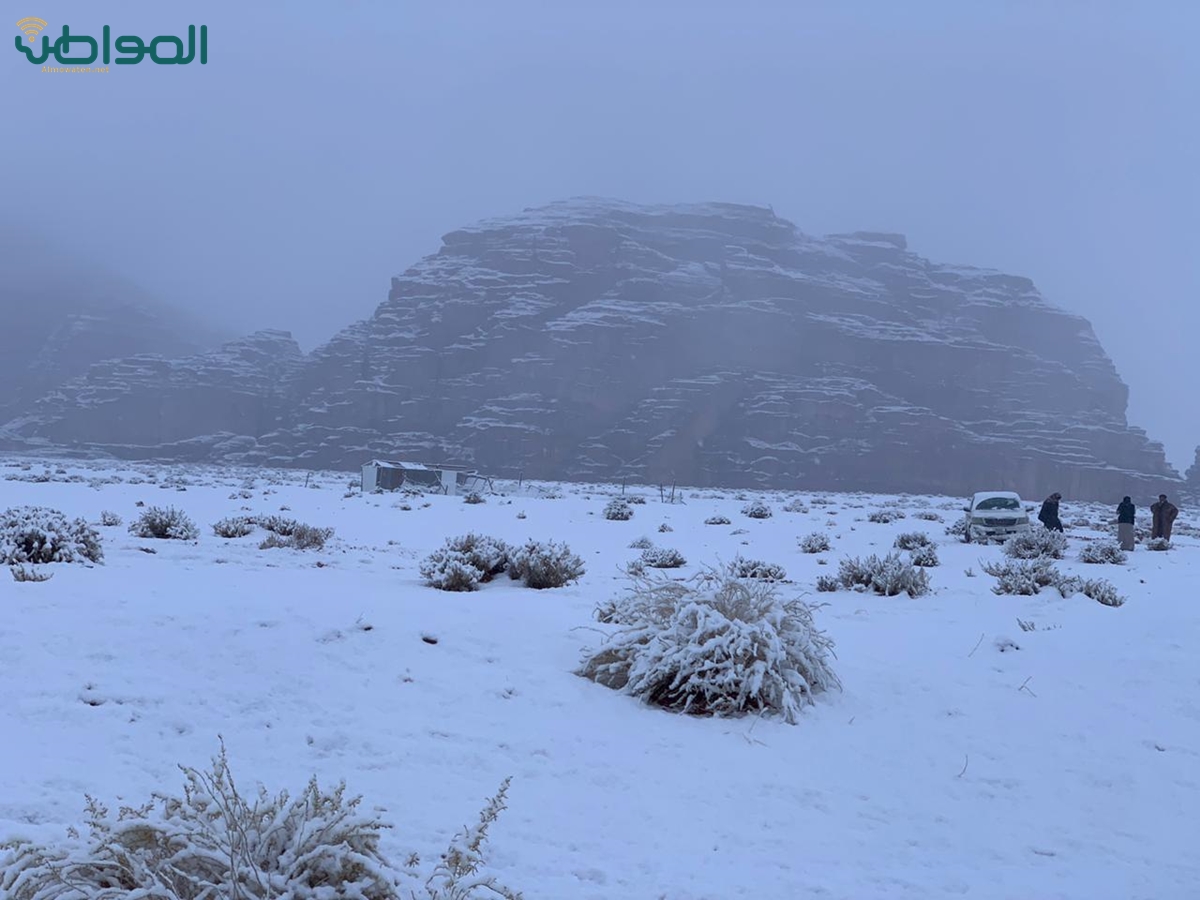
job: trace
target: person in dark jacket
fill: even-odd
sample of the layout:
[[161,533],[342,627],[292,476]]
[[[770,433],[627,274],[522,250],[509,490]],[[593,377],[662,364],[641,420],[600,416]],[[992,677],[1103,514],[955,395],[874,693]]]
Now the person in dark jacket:
[[1136,510],[1130,496],[1125,496],[1117,508],[1118,537],[1121,549],[1127,551],[1135,550],[1135,516]]
[[1160,494],[1157,502],[1151,505],[1150,509],[1152,514],[1152,526],[1151,537],[1170,540],[1174,522],[1178,514],[1178,508],[1167,499],[1167,495]]
[[1062,497],[1061,493],[1055,492],[1046,498],[1041,507],[1038,518],[1048,530],[1063,532],[1064,528],[1059,517],[1059,503]]

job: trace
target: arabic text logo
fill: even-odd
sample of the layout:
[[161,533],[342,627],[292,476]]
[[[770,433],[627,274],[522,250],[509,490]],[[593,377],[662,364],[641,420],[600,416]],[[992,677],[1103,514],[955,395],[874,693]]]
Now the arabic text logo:
[[38,34],[47,27],[47,22],[41,18],[33,17],[27,17],[17,21],[17,26],[27,37],[30,43],[34,42]]

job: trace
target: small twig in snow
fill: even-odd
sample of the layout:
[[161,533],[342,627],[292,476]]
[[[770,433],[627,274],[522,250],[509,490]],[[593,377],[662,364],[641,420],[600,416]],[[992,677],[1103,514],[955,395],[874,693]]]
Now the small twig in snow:
[[956,777],[961,778],[965,773],[969,764],[969,755],[965,754],[964,757],[964,765]]
[[1028,682],[1031,680],[1032,676],[1028,676],[1019,688],[1018,690],[1024,690],[1032,696],[1036,698],[1037,695],[1030,689],[1027,686]]
[[978,648],[981,644],[986,634],[981,633],[979,640],[975,646],[969,654],[968,653],[968,658],[970,658]]

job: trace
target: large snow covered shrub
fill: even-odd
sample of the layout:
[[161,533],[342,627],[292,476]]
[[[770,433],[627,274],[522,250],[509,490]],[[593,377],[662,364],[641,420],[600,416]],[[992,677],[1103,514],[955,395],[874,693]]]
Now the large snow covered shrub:
[[1003,546],[1003,551],[1006,556],[1015,559],[1031,560],[1040,558],[1063,559],[1067,546],[1066,538],[1061,532],[1038,528],[1024,531],[1007,539]]
[[520,896],[481,874],[482,848],[489,827],[503,807],[508,780],[486,806],[476,827],[460,832],[428,873],[419,872],[420,860],[413,855],[403,868],[392,865],[379,848],[384,829],[392,828],[375,813],[360,810],[362,797],[347,797],[345,783],[326,791],[313,779],[295,799],[285,791],[271,797],[263,786],[252,796],[243,795],[234,782],[223,746],[210,771],[181,767],[186,779],[182,797],[157,794],[141,807],[122,807],[114,818],[98,800],[87,797],[85,835],[72,827],[65,842],[51,847],[17,839],[0,847],[0,895],[7,900],[116,900],[121,897],[154,900],[404,900],[417,897],[412,885],[428,900],[465,900],[487,896],[515,900]]
[[1121,565],[1127,563],[1127,556],[1117,543],[1102,541],[1095,541],[1087,543],[1080,551],[1079,558],[1081,562],[1095,564],[1112,564]]
[[771,581],[787,581],[786,571],[783,566],[754,559],[748,559],[738,556],[729,565],[729,570],[736,578],[744,578],[759,579]]
[[930,574],[923,568],[914,566],[912,562],[904,559],[898,553],[892,552],[881,558],[875,555],[861,559],[856,557],[842,560],[839,564],[839,580],[844,588],[860,590],[870,590],[886,596],[895,596],[904,592],[914,598],[928,593],[930,585]]
[[318,550],[323,549],[328,540],[334,535],[334,529],[318,527],[296,522],[289,530],[289,534],[283,535],[277,532],[271,532],[260,544],[260,549],[285,548],[301,550]]
[[913,550],[919,547],[925,547],[932,546],[933,542],[925,532],[910,532],[902,533],[895,538],[893,545],[896,549],[907,550]]
[[581,676],[637,697],[650,704],[686,713],[729,716],[758,711],[776,712],[788,723],[796,723],[804,706],[812,703],[815,695],[841,685],[829,664],[834,642],[814,625],[814,606],[799,600],[783,600],[774,582],[738,579],[727,569],[707,568],[682,582],[660,573],[632,577],[628,593],[602,614],[605,619],[619,623],[618,629],[601,648],[590,654],[577,671]]
[[511,553],[508,569],[510,577],[514,580],[521,580],[527,587],[535,589],[546,589],[562,587],[581,578],[585,573],[584,562],[564,543],[531,541]]
[[742,513],[748,517],[756,519],[764,519],[772,517],[773,513],[770,506],[760,500],[755,500],[746,504],[742,509]]
[[1048,556],[1031,559],[1010,559],[993,562],[981,562],[981,567],[985,573],[997,578],[997,583],[992,589],[995,594],[1031,595],[1038,594],[1043,587],[1056,586],[1065,594],[1063,586],[1067,579],[1053,564]]
[[799,545],[801,552],[813,554],[830,551],[831,545],[828,535],[822,532],[813,532],[800,539]]
[[35,564],[59,562],[101,562],[103,557],[100,534],[82,518],[70,520],[60,511],[40,506],[11,507],[0,514],[0,563],[11,565],[29,563]]
[[212,525],[213,534],[219,537],[229,539],[244,537],[252,533],[256,527],[249,517],[242,516],[223,518]]
[[199,535],[199,530],[195,524],[183,511],[173,507],[164,507],[149,506],[144,509],[138,519],[130,525],[129,531],[136,536],[144,538],[184,540],[195,540]]
[[617,497],[609,501],[604,508],[603,513],[603,517],[608,520],[621,521],[626,521],[631,519],[634,514],[630,504],[623,498]]
[[447,539],[443,548],[433,552],[420,564],[419,571],[428,584],[442,590],[453,591],[473,591],[479,583],[489,581],[510,566],[511,550],[505,542],[488,536],[469,533],[464,535]]
[[643,550],[640,560],[645,567],[662,569],[679,568],[686,565],[686,560],[680,551],[672,548],[651,547]]

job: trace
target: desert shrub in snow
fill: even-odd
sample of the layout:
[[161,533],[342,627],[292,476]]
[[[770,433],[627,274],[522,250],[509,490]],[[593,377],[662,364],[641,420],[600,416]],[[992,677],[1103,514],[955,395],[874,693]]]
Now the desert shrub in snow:
[[782,507],[784,511],[789,512],[808,513],[809,509],[801,498],[794,498]]
[[1154,551],[1166,551],[1171,549],[1171,542],[1164,538],[1152,538],[1146,541],[1146,549]]
[[867,518],[868,522],[886,524],[905,518],[905,513],[897,509],[879,509],[868,514]]
[[463,553],[449,550],[444,548],[433,552],[419,565],[419,572],[428,585],[440,590],[456,592],[464,592],[476,590],[480,581],[480,572]]
[[967,538],[967,525],[965,519],[957,519],[945,528],[945,535],[955,537],[961,541],[965,542]]
[[379,849],[384,829],[392,828],[375,813],[360,810],[362,797],[347,797],[344,781],[331,790],[322,789],[314,777],[295,799],[284,791],[272,797],[263,786],[251,798],[238,791],[223,748],[208,772],[181,766],[186,780],[182,796],[156,794],[141,807],[121,807],[115,818],[100,801],[87,797],[84,833],[71,827],[67,840],[54,847],[16,839],[5,844],[0,877],[0,893],[8,900],[103,900],[132,897],[150,900],[325,900],[394,900],[417,896],[405,888],[416,882],[429,900],[462,900],[482,896],[478,891],[513,900],[520,896],[480,874],[486,829],[503,809],[508,779],[484,809],[478,826],[460,833],[426,877],[418,857],[410,857],[404,868],[393,866]]
[[469,533],[464,535],[447,539],[443,547],[429,555],[419,566],[419,572],[428,584],[441,590],[454,591],[473,591],[479,583],[489,581],[511,565],[511,549],[506,543],[492,537]]
[[768,505],[760,500],[755,500],[746,504],[742,509],[742,513],[748,517],[756,519],[764,519],[772,517],[772,510]]
[[144,538],[183,540],[194,540],[199,537],[199,530],[195,524],[183,511],[173,507],[162,507],[150,506],[145,508],[138,518],[129,526],[129,531],[136,536]]
[[1095,564],[1115,564],[1119,565],[1127,563],[1127,556],[1117,543],[1096,541],[1086,544],[1080,551],[1079,558],[1081,562]]
[[562,587],[581,578],[585,573],[584,563],[580,557],[572,552],[566,544],[552,541],[542,542],[532,540],[512,552],[508,568],[510,578],[522,581],[526,587],[537,589],[548,589]]
[[829,575],[821,575],[817,577],[816,586],[817,592],[837,592],[841,587],[841,582],[837,577]]
[[913,565],[925,568],[940,566],[940,562],[935,544],[930,543],[928,544],[920,545],[912,549],[910,553],[910,558]]
[[1043,558],[1060,559],[1064,557],[1067,545],[1065,536],[1060,532],[1040,528],[1026,530],[1007,539],[1003,546],[1004,554],[1013,559],[1029,560]]
[[464,496],[464,503],[472,505],[482,504],[486,502],[485,498],[477,491],[471,491]]
[[272,531],[260,545],[260,549],[287,548],[300,550],[323,549],[326,543],[334,535],[334,528],[320,528],[300,523],[296,523],[285,536]]
[[633,494],[623,497],[627,502],[633,505],[645,505],[647,501],[645,497],[640,495],[631,495]]
[[34,569],[21,565],[14,565],[10,567],[10,572],[14,581],[19,582],[39,583],[47,581],[52,577],[52,573],[48,572],[40,572]]
[[653,542],[650,538],[643,536],[632,540],[628,546],[631,549],[635,549],[642,550],[650,548],[654,546]]
[[227,517],[213,524],[212,529],[216,536],[229,539],[244,537],[252,533],[255,527],[248,517]]
[[658,529],[658,533],[668,533],[673,532],[674,529],[667,523],[661,523]]
[[290,536],[301,523],[294,519],[274,514],[257,516],[247,517],[250,522],[272,533],[285,537]]
[[1078,591],[1104,605],[1112,607],[1118,607],[1126,603],[1126,598],[1119,594],[1115,586],[1109,581],[1102,579],[1084,579],[1078,586]]
[[992,589],[995,594],[1031,595],[1039,593],[1042,588],[1052,586],[1061,586],[1066,580],[1062,573],[1058,571],[1048,557],[1029,559],[1009,559],[993,562],[981,562],[981,568],[987,574],[997,578],[997,583]]
[[629,503],[622,498],[617,497],[609,501],[604,508],[603,513],[603,517],[608,520],[621,521],[626,521],[632,518],[634,513]]
[[822,532],[813,532],[800,539],[799,545],[801,552],[814,554],[829,551],[831,547],[831,545],[828,535]]
[[0,564],[98,562],[103,560],[100,534],[82,518],[69,519],[60,511],[38,506],[11,507],[0,514]]
[[870,590],[885,596],[895,596],[903,592],[914,598],[928,593],[930,585],[929,572],[904,559],[897,553],[890,553],[882,558],[872,555],[864,559],[848,558],[839,563],[839,580],[846,589]]
[[898,549],[905,550],[911,550],[921,547],[933,546],[933,543],[927,534],[923,532],[907,532],[898,535],[894,541],[893,546]]
[[117,527],[124,523],[121,516],[111,511],[105,510],[100,513],[100,525],[107,527]]
[[669,568],[678,568],[686,565],[686,560],[678,550],[667,548],[652,547],[642,551],[641,560],[645,567],[664,569]]
[[785,569],[780,565],[753,559],[746,559],[738,556],[729,565],[729,571],[734,577],[766,580],[771,581],[785,581],[787,577]]
[[714,515],[704,520],[704,524],[709,525],[727,525],[731,524],[731,520],[723,515]]
[[774,582],[737,579],[728,569],[708,569],[680,583],[660,572],[652,577],[635,577],[626,595],[611,606],[619,628],[599,650],[590,654],[576,672],[587,679],[642,699],[646,703],[685,713],[728,716],[760,711],[778,713],[788,724],[797,722],[804,706],[813,703],[815,695],[841,685],[829,664],[834,642],[814,625],[814,606],[799,600],[783,601]]
[[927,521],[940,523],[944,521],[942,516],[938,513],[931,510],[920,510],[913,514],[915,518]]

